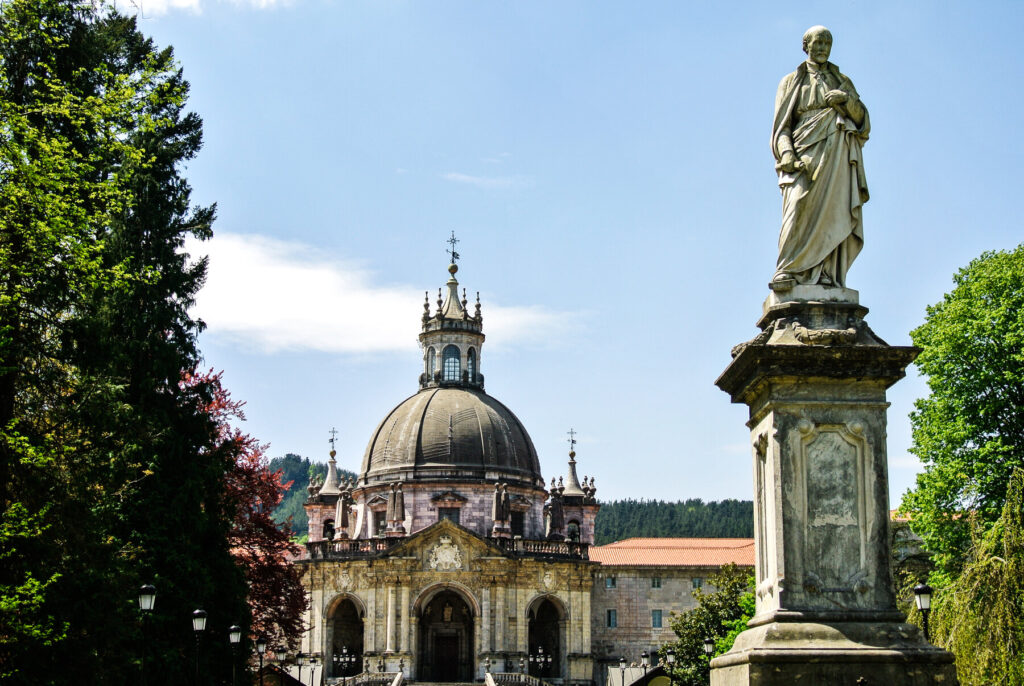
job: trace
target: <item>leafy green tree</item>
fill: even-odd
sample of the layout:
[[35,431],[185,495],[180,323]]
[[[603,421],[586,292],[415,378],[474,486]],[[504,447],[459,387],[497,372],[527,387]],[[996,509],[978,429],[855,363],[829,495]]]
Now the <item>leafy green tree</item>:
[[718,573],[706,581],[714,590],[709,592],[703,588],[693,591],[698,605],[691,610],[671,616],[671,626],[678,639],[674,642],[660,648],[661,663],[667,666],[665,657],[669,649],[674,651],[676,658],[675,667],[672,672],[675,683],[685,686],[707,686],[710,661],[704,651],[704,642],[706,638],[714,639],[716,646],[714,656],[728,651],[732,646],[737,635],[747,628],[747,623],[754,613],[753,576],[729,563]]
[[[188,88],[170,50],[159,50],[138,31],[134,21],[101,4],[64,0],[10,0],[0,5],[0,495],[0,678],[5,684],[130,683],[137,681],[143,652],[147,651],[149,684],[190,682],[194,642],[188,618],[197,606],[209,611],[208,639],[202,651],[204,677],[221,683],[230,673],[230,649],[224,637],[230,623],[249,628],[246,573],[231,554],[242,493],[252,492],[228,481],[239,467],[237,450],[224,441],[223,421],[212,408],[219,387],[215,377],[193,374],[199,360],[195,339],[202,325],[187,314],[206,272],[203,260],[191,263],[181,249],[186,236],[209,237],[214,208],[194,208],[180,168],[201,146],[201,120],[185,110]],[[144,640],[134,598],[143,582],[155,582],[159,597]]]
[[971,551],[961,574],[934,596],[930,625],[932,640],[955,654],[959,679],[964,686],[986,686],[993,684],[1020,686],[1024,683],[1024,469],[1017,468],[1011,478],[1006,501],[1000,518],[986,531],[975,525]]
[[987,252],[954,275],[955,287],[941,302],[928,308],[925,323],[910,334],[915,345],[923,348],[916,365],[928,379],[930,395],[918,401],[911,416],[913,431],[912,451],[925,464],[915,487],[904,495],[902,509],[912,516],[912,526],[935,556],[940,581],[955,578],[968,554],[971,543],[970,521],[986,532],[1001,515],[1013,469],[1024,465],[1024,325],[1024,244],[1013,251]]

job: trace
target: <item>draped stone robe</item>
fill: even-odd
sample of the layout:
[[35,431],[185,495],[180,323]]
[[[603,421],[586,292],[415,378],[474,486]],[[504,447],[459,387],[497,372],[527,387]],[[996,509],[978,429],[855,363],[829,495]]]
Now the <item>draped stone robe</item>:
[[[845,287],[847,270],[860,251],[863,243],[861,207],[869,198],[862,162],[862,146],[871,131],[869,117],[851,81],[831,62],[823,66],[806,62],[782,79],[777,92],[772,142],[774,157],[779,163],[784,152],[790,149],[805,166],[801,171],[786,172],[777,164],[783,200],[783,216],[775,278],[792,277],[797,283]],[[830,89],[840,89],[848,95],[848,101],[839,108],[829,107],[824,95]],[[862,120],[857,125],[851,114]]]

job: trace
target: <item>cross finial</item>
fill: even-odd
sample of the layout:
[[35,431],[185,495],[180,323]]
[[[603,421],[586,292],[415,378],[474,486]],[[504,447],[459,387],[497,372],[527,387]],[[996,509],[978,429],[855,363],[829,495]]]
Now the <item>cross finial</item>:
[[455,264],[460,257],[458,253],[455,249],[456,245],[459,241],[455,236],[454,231],[452,231],[450,238],[446,242],[450,244],[450,249],[446,252],[449,252],[452,264]]
[[575,438],[576,432],[571,428],[567,433],[570,437],[568,442],[570,443],[570,450],[574,452],[574,447],[577,442]]
[[330,437],[329,442],[333,451],[335,448],[336,438],[338,431],[334,427],[329,431]]

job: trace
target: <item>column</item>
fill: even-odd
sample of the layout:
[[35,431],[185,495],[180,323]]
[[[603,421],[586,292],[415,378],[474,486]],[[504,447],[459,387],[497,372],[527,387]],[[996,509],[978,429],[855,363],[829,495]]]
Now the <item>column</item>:
[[385,624],[386,626],[386,646],[385,651],[389,653],[394,651],[394,626],[396,599],[396,588],[393,581],[389,581],[387,589],[387,616]]
[[404,653],[409,653],[410,613],[410,598],[409,579],[403,579],[401,588],[400,633],[399,650]]
[[[377,651],[376,642],[376,586],[372,585],[367,589],[366,610],[366,615],[364,619],[364,652],[371,653]],[[361,664],[360,669],[363,669]]]
[[507,622],[507,614],[505,608],[505,601],[506,589],[504,580],[500,580],[495,590],[496,595],[495,600],[496,605],[495,612],[495,651],[504,652],[508,649],[505,642],[505,626]]
[[481,613],[481,652],[491,652],[490,629],[491,625],[490,616],[490,587],[486,585],[482,588]]

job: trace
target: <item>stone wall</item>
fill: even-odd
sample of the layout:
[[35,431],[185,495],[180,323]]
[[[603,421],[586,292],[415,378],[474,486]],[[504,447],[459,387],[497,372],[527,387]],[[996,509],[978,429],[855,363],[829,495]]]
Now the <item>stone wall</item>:
[[[643,650],[653,654],[662,645],[676,639],[670,627],[670,614],[682,612],[697,606],[693,596],[694,579],[700,579],[706,589],[711,590],[705,580],[720,570],[716,568],[615,566],[604,565],[597,572],[592,593],[592,610],[591,625],[592,649],[597,667],[598,683],[604,683],[609,665],[617,668],[620,657],[625,657],[628,664],[640,664]],[[662,610],[662,628],[652,627],[652,610]],[[607,610],[616,610],[617,626],[613,628],[607,626]],[[615,578],[614,588],[607,588],[608,578]],[[660,588],[654,586],[654,579],[660,579]],[[651,657],[651,664],[655,664],[656,658]]]

